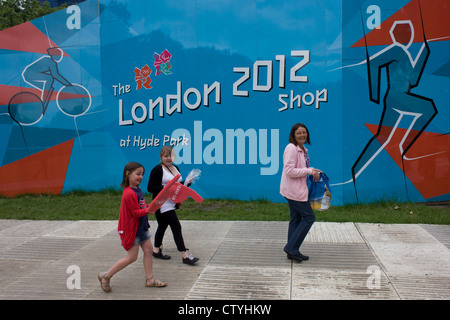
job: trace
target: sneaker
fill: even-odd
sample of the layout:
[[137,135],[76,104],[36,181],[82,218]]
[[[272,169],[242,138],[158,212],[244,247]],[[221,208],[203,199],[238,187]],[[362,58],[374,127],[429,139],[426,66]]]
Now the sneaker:
[[182,258],[182,262],[185,264],[193,265],[200,259],[193,256],[191,255],[193,254],[189,254],[187,258]]

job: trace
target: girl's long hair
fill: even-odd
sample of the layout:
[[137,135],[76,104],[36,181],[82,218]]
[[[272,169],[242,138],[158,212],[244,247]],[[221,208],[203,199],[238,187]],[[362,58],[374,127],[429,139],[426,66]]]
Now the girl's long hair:
[[164,155],[169,154],[171,155],[173,163],[176,159],[176,154],[173,148],[174,147],[168,146],[163,146],[160,152],[160,157],[161,159]]
[[123,188],[125,188],[129,186],[129,182],[128,175],[134,171],[139,168],[143,168],[145,173],[145,168],[140,163],[134,162],[130,162],[126,164],[123,173],[123,178],[122,182],[120,186]]

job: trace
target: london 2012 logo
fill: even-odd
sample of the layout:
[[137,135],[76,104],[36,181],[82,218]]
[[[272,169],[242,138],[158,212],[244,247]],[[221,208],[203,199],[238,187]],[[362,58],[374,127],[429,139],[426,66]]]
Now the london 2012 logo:
[[[161,74],[168,75],[172,74],[171,70],[172,66],[171,67],[170,61],[172,56],[166,48],[162,53],[159,54],[155,52],[154,55],[154,61],[153,65],[156,70],[155,77]],[[152,72],[151,68],[147,64],[141,68],[135,67],[134,72],[135,72],[136,90],[139,90],[143,88],[148,89],[152,88],[151,84],[152,80],[150,76]]]

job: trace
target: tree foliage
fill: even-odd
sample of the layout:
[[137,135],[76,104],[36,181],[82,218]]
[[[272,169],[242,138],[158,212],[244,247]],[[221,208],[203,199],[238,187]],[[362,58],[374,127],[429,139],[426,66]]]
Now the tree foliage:
[[48,1],[41,3],[37,0],[0,0],[0,30],[6,29],[25,22],[32,20],[51,13],[61,9],[67,7],[67,4],[56,8],[51,7]]

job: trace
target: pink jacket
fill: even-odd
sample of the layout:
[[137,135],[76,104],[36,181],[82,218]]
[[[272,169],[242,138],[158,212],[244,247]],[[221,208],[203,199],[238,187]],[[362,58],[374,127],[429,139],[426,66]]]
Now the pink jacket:
[[[280,194],[291,200],[302,201],[308,201],[308,196],[307,177],[315,169],[311,167],[307,168],[304,155],[304,151],[299,147],[291,143],[284,149],[283,160],[284,166],[283,168],[280,186]],[[306,152],[308,151],[305,147]]]

